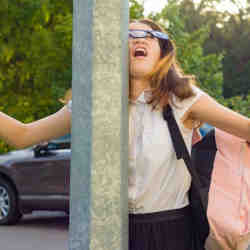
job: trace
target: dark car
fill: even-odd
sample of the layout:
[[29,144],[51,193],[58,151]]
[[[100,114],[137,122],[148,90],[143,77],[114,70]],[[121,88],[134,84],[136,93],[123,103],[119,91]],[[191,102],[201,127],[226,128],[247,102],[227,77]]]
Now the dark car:
[[70,136],[66,136],[49,142],[37,145],[33,147],[22,150],[12,151],[6,154],[0,156],[0,225],[5,225],[14,224],[21,218],[23,214],[32,212],[34,210],[55,210],[69,212],[69,193],[70,171],[70,160],[71,156],[70,143]]

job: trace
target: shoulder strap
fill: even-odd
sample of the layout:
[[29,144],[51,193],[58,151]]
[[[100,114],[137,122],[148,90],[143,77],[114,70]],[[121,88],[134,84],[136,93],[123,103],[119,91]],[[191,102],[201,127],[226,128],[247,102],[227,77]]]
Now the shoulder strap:
[[190,173],[192,178],[192,182],[200,197],[202,202],[203,209],[206,211],[206,202],[202,195],[201,194],[202,185],[200,181],[200,179],[194,167],[189,153],[187,149],[186,145],[179,128],[177,123],[174,117],[171,106],[169,105],[168,105],[164,107],[163,112],[163,117],[164,119],[167,123],[171,137],[176,154],[178,160],[179,159],[183,159]]

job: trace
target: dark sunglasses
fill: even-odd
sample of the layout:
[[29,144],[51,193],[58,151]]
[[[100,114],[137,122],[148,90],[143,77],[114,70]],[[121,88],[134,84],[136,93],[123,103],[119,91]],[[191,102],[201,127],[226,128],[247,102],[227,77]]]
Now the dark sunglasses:
[[166,34],[159,31],[151,30],[129,30],[129,38],[134,38],[132,39],[139,38],[143,38],[151,36],[151,37],[155,37],[159,39],[168,40],[169,38],[170,37]]

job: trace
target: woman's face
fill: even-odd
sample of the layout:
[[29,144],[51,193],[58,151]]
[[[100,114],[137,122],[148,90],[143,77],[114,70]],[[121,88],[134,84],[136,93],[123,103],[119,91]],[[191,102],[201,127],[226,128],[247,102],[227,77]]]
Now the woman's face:
[[[159,42],[157,38],[151,37],[146,37],[144,38],[129,38],[129,51],[130,73],[130,77],[137,79],[144,78],[147,74],[151,72],[157,63],[160,59],[161,52]],[[139,23],[131,23],[129,27],[130,30],[151,30],[153,29],[149,26],[145,24]]]

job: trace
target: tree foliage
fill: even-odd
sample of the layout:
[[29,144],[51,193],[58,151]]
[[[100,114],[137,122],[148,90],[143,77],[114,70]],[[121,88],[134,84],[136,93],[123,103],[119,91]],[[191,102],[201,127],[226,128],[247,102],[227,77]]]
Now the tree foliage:
[[10,115],[24,122],[29,122],[38,119],[56,111],[60,106],[58,100],[71,85],[72,37],[72,0],[38,0],[34,1],[26,0],[0,0],[0,67],[0,109]]
[[215,2],[211,0],[202,0],[199,5],[195,5],[193,1],[189,0],[182,0],[181,5],[184,16],[187,16],[185,23],[186,29],[191,32],[197,29],[199,25],[208,25],[210,29],[209,35],[205,42],[204,47],[205,53],[220,53],[222,50],[224,55],[223,62],[223,74],[224,78],[223,89],[223,94],[225,98],[241,95],[246,98],[250,91],[250,72],[249,68],[250,62],[249,42],[250,38],[250,1],[246,2],[244,6],[240,0],[233,0],[229,1],[231,5],[235,7],[236,12],[220,11],[215,8],[215,4],[222,3],[222,1],[218,0]]
[[142,5],[135,0],[131,0],[129,1],[130,11],[130,18],[131,20],[136,19],[144,18],[143,17],[144,8],[143,5]]

